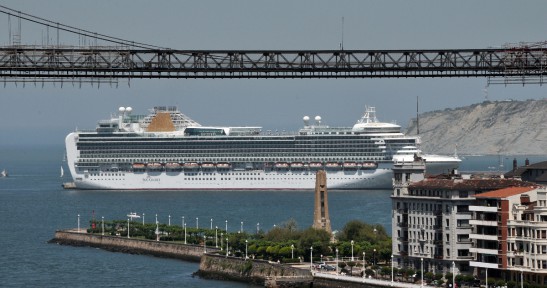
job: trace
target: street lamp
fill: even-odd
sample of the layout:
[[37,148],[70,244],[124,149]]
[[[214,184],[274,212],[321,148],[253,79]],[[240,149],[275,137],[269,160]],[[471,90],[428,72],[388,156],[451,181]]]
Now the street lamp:
[[196,229],[199,229],[199,220],[197,216],[196,219]]
[[423,258],[424,257],[420,258],[421,262],[421,283],[420,287],[423,287]]
[[245,259],[249,258],[248,257],[247,255],[248,249],[247,250],[248,247],[248,240],[245,240]]
[[243,221],[241,221],[240,232],[241,233],[243,233]]
[[77,224],[78,228],[78,232],[80,232],[80,214],[77,215],[78,219]]
[[228,253],[229,249],[229,245],[228,238],[226,238],[226,244],[227,242],[226,247],[226,258],[229,254],[229,251]]
[[168,215],[168,226],[172,225],[171,224],[171,215]]
[[221,244],[220,250],[222,251],[223,249],[223,237],[224,233],[221,232],[221,238],[220,236]]
[[322,257],[323,259],[323,255],[321,253],[320,258],[320,262],[322,263],[323,262]]
[[213,225],[212,227],[213,222],[213,218],[211,218],[210,221],[210,227],[211,231],[212,229]]
[[[391,286],[395,285],[394,284],[394,270],[393,257],[394,257],[392,253],[391,258]],[[423,284],[423,279],[422,282]]]
[[157,214],[155,214],[155,219],[156,225],[158,223],[157,216]]
[[335,251],[336,253],[336,274],[338,274],[338,266],[339,268],[338,261],[338,253],[339,251],[337,247]]
[[142,222],[144,226],[145,220],[145,214],[143,211],[143,215]]
[[127,225],[128,223],[127,228],[127,238],[130,238],[130,230],[129,232],[130,226],[129,227],[130,223],[130,219],[128,217]]
[[310,271],[313,271],[313,246],[311,246],[310,249]]
[[187,236],[186,223],[184,223],[184,244],[187,244]]
[[376,264],[375,253],[376,255],[376,250],[374,247],[373,252],[373,266],[377,265]]
[[215,226],[215,248],[218,248],[218,233],[217,235],[218,231],[218,226]]
[[291,244],[291,259],[294,259],[294,246],[295,245]]
[[259,234],[259,225],[261,224],[257,223],[257,234]]
[[182,225],[185,226],[185,216],[182,216]]
[[104,237],[104,216],[102,216],[102,234]]
[[204,253],[207,253],[206,246],[206,235],[203,236],[204,240]]
[[156,241],[159,241],[159,222],[157,220],[157,213],[156,216],[156,232],[155,230],[156,237]]
[[354,243],[352,239],[351,241],[351,260],[353,263],[353,243]]
[[363,250],[363,278],[367,277],[366,276],[365,271],[366,271],[366,267],[365,256],[366,254]]
[[227,222],[229,221],[225,220],[225,228],[226,234],[228,232],[227,227]]
[[455,287],[455,263],[453,260],[452,265],[452,272],[453,276],[452,279],[453,277],[452,282],[452,287]]

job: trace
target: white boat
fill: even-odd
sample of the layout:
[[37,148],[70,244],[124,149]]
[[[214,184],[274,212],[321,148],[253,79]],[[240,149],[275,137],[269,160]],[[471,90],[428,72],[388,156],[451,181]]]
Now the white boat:
[[0,178],[7,177],[8,177],[8,173],[6,169],[3,169],[0,173]]
[[396,163],[413,162],[415,156],[419,156],[425,160],[426,168],[426,174],[431,175],[446,174],[458,169],[461,162],[461,160],[457,155],[451,156],[445,155],[425,154],[419,149],[415,146],[405,146],[400,151],[399,149],[393,157],[393,162]]
[[64,177],[64,170],[62,166],[61,165],[60,172],[60,178]]
[[[318,169],[326,169],[329,188],[334,190],[347,189],[392,189],[392,155],[407,145],[416,145],[417,138],[404,135],[399,125],[381,122],[376,117],[374,107],[366,107],[364,115],[353,126],[331,127],[323,124],[320,116],[314,117],[315,123],[307,116],[303,117],[304,126],[296,133],[262,133],[262,127],[254,126],[233,127],[215,126],[203,126],[182,113],[175,107],[162,107],[153,108],[148,115],[131,115],[132,109],[121,107],[118,115],[106,120],[100,120],[94,132],[89,130],[72,132],[65,138],[67,161],[74,183],[79,189],[164,190],[313,190],[315,186],[315,174]],[[172,170],[166,163],[179,163],[182,169]],[[345,162],[348,169],[342,169]]]

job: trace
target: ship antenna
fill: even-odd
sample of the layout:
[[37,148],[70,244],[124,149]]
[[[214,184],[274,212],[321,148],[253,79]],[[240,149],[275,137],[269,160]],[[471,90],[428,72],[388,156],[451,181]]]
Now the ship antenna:
[[419,129],[419,96],[417,96],[416,99],[416,115],[417,115],[416,119],[417,131],[417,135],[419,135],[420,134]]

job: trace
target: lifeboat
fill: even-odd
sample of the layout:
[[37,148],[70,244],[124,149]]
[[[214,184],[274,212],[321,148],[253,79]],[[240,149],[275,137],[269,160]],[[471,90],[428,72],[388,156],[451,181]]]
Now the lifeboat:
[[329,162],[325,164],[326,168],[338,168],[340,167],[339,163],[335,162]]
[[318,162],[311,162],[310,164],[309,162],[309,167],[312,169],[319,169],[323,167],[322,163]]
[[199,168],[199,164],[195,162],[186,162],[188,163],[184,163],[183,167],[185,168],[183,169],[195,169]]
[[132,166],[133,169],[145,169],[146,165],[142,163],[134,163]]
[[277,162],[276,164],[275,162],[275,167],[278,168],[288,168],[289,166],[289,164],[284,162]]
[[231,167],[232,166],[228,163],[226,163],[220,162],[222,163],[217,163],[216,167],[218,168],[222,168],[227,169]]
[[160,163],[150,163],[146,165],[149,170],[159,170],[163,168],[163,165]]
[[370,162],[364,162],[362,165],[362,169],[376,169],[378,165],[376,164],[378,163]]
[[168,163],[164,166],[168,169],[174,170],[182,168],[180,167],[182,166],[178,163],[174,162],[169,162],[171,163]]
[[215,168],[215,164],[214,163],[206,162],[207,163],[202,163],[201,166],[202,168],[207,169],[211,169]]
[[353,162],[344,162],[343,164],[343,168],[348,169],[354,169],[358,168],[358,167],[357,163]]
[[294,162],[290,164],[290,167],[293,168],[297,168],[297,169],[305,167],[303,166],[305,165],[301,162]]

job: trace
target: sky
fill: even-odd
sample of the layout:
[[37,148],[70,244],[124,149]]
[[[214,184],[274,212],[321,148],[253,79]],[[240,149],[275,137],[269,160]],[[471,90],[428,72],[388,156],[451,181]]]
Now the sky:
[[[499,47],[508,43],[547,41],[547,1],[343,1],[298,1],[280,0],[274,1],[204,0],[198,1],[90,0],[4,0],[1,5],[56,22],[124,39],[177,49],[225,50],[230,49],[253,50],[338,49],[343,38],[345,49],[446,49]],[[94,129],[98,120],[107,118],[121,106],[132,106],[135,114],[146,114],[150,107],[176,105],[187,115],[203,125],[248,126],[261,126],[266,130],[297,131],[302,125],[302,117],[320,115],[324,124],[332,126],[351,126],[361,117],[366,105],[375,106],[379,120],[406,126],[416,114],[416,97],[420,98],[420,112],[464,106],[484,101],[486,93],[489,100],[521,100],[545,98],[546,87],[535,85],[487,85],[487,78],[392,79],[144,79],[122,80],[116,85],[62,84],[40,84],[4,83],[0,78],[0,147],[14,145],[64,145],[65,136],[76,129]],[[22,44],[39,45],[46,42],[47,29],[23,21],[21,34]],[[0,46],[9,45],[8,16],[1,14],[0,19]],[[60,33],[59,42],[64,45],[77,45],[84,40]],[[50,44],[57,41],[55,31],[49,30]],[[17,21],[11,18],[12,34]]]

